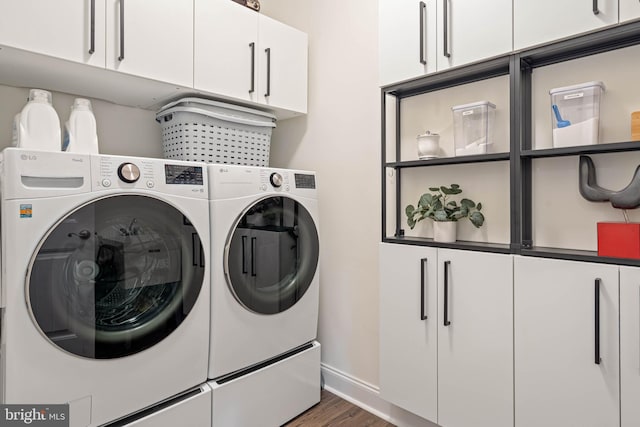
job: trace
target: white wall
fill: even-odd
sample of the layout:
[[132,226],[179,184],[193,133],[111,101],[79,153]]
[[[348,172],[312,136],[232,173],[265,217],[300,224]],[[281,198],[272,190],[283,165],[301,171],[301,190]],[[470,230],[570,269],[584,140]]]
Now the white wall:
[[307,32],[309,36],[309,103],[308,116],[280,122],[272,137],[272,162],[274,166],[310,169],[318,172],[321,226],[321,291],[319,339],[323,346],[322,362],[326,365],[364,383],[378,385],[378,267],[377,246],[380,236],[380,122],[377,62],[377,3],[369,0],[263,0],[262,12]]

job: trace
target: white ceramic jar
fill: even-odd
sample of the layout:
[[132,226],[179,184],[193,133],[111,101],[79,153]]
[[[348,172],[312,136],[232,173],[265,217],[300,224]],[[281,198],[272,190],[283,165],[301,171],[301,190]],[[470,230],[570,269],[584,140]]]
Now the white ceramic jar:
[[417,137],[417,141],[418,155],[419,159],[432,159],[440,157],[439,135],[426,130],[425,134],[419,135]]

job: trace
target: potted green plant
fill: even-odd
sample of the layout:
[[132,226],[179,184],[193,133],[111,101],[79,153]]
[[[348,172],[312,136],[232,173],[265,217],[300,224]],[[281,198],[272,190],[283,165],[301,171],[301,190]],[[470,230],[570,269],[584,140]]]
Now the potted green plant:
[[416,207],[409,205],[404,209],[407,216],[407,223],[412,230],[415,227],[416,223],[427,218],[434,220],[434,241],[443,242],[456,242],[456,225],[457,221],[463,218],[469,218],[470,222],[477,228],[481,227],[485,220],[484,216],[481,212],[482,204],[466,198],[461,199],[458,203],[448,197],[459,194],[463,192],[458,184],[451,184],[450,187],[443,186],[437,187],[429,187],[430,193],[426,193],[421,196]]

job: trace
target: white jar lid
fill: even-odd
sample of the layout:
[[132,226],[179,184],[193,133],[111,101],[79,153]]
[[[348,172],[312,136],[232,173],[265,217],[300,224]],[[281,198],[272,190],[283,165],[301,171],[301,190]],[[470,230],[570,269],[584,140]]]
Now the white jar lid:
[[494,104],[488,101],[479,101],[477,102],[461,105],[450,107],[454,111],[458,110],[467,109],[480,106],[487,106],[495,109],[496,107]]
[[549,91],[550,95],[563,92],[567,92],[586,89],[596,87],[600,87],[604,92],[605,88],[604,82],[599,81],[590,81],[592,82],[587,82],[569,86],[564,87],[554,88]]

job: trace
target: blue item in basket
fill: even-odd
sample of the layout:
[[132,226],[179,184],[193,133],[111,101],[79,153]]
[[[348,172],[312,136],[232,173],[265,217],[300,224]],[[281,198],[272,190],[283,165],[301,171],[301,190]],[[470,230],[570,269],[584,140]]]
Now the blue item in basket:
[[571,122],[567,120],[563,120],[559,112],[559,110],[556,104],[552,104],[552,108],[557,121],[557,127],[559,128],[563,128],[571,125]]

